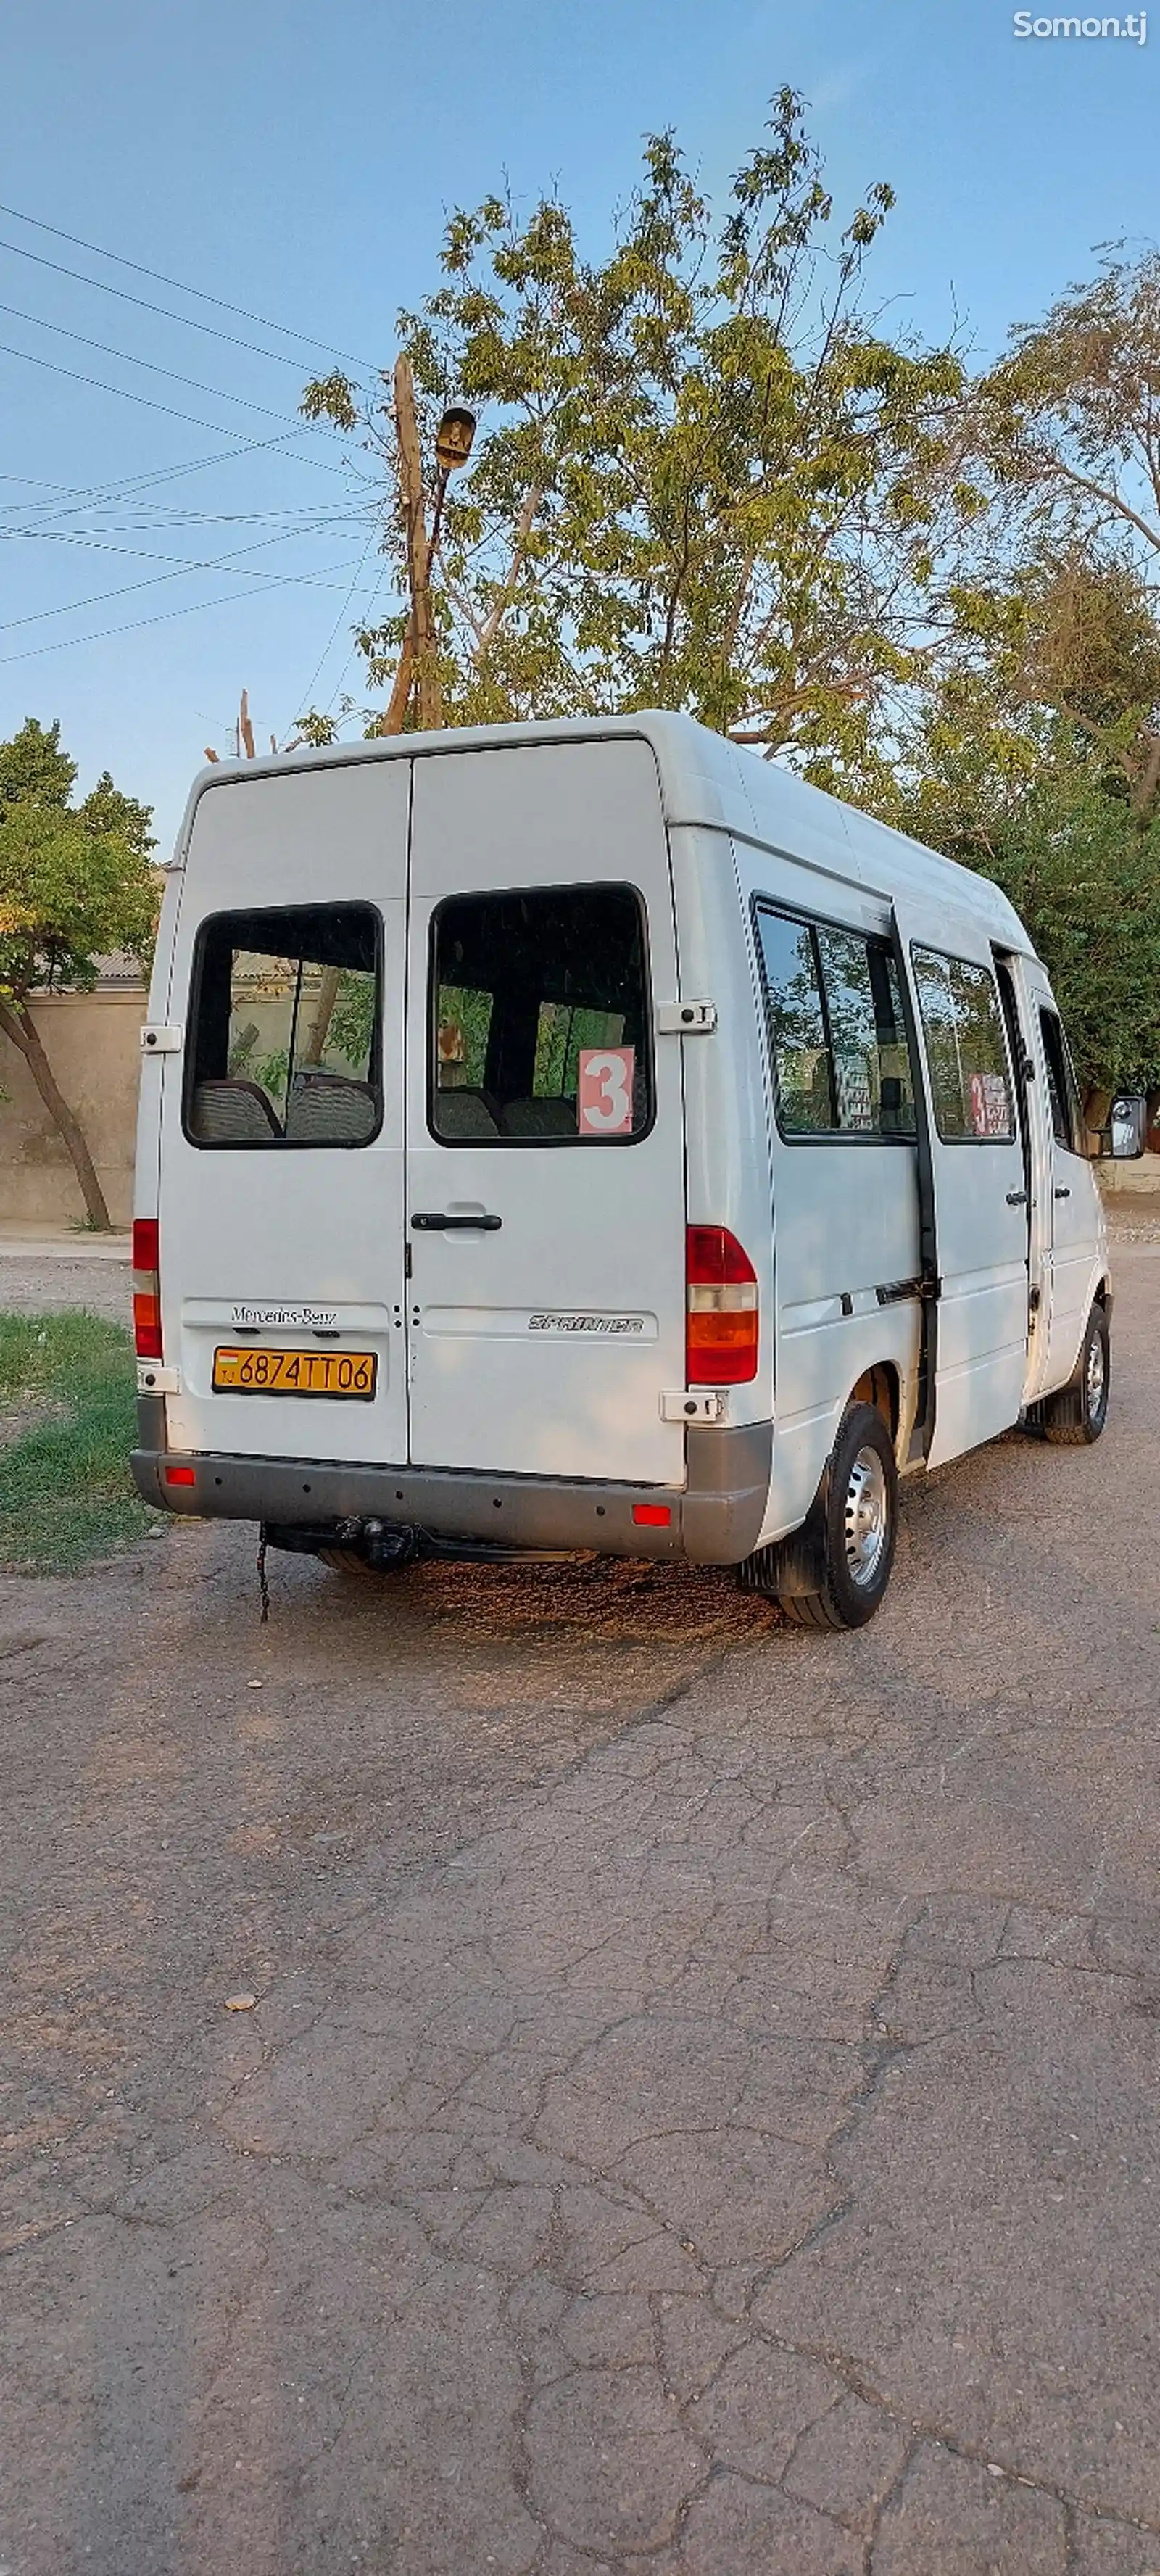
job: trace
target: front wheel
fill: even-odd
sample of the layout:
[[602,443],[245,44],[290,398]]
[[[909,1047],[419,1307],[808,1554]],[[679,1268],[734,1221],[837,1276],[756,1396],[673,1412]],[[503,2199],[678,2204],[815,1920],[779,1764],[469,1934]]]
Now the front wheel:
[[844,1414],[817,1501],[804,1529],[785,1542],[760,1552],[740,1570],[744,1587],[775,1595],[791,1622],[819,1628],[854,1629],[866,1624],[880,1605],[889,1583],[897,1538],[898,1482],[894,1448],[887,1425],[874,1406],[855,1402]]
[[1105,1308],[1097,1302],[1091,1310],[1076,1371],[1068,1385],[1042,1401],[1041,1418],[1045,1439],[1055,1445],[1091,1445],[1101,1436],[1106,1424],[1111,1384],[1110,1331]]

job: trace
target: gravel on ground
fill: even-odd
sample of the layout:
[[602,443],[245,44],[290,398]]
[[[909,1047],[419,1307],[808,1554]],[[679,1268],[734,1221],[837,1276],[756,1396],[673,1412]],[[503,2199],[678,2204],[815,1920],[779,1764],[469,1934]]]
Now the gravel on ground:
[[1160,2568],[1157,1723],[1160,1706],[1160,1245],[1118,1249],[1113,1418],[1091,1451],[1008,1438],[908,1489],[892,1593],[859,1636],[794,1631],[723,1575],[611,1563],[518,1569],[437,1566],[346,1584],[307,1560],[272,1559],[272,1618],[259,1626],[253,1532],[191,1522],[88,1579],[0,1582],[0,1926],[6,1963],[0,2233],[0,2567],[30,2576],[748,2576],[1146,2576]]

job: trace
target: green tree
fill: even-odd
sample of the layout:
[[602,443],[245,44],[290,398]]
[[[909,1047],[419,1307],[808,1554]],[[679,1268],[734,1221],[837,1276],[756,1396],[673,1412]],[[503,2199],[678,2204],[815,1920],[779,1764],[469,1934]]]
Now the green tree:
[[92,1227],[109,1229],[108,1209],[82,1128],[58,1086],[36,1024],[35,995],[39,989],[92,988],[101,956],[117,950],[144,960],[151,947],[157,912],[156,880],[150,864],[149,809],[118,792],[107,772],[79,808],[70,803],[77,767],[59,747],[59,723],[46,730],[31,718],[10,741],[0,745],[0,1030],[21,1053],[72,1160]]
[[[860,313],[865,261],[894,199],[879,182],[834,241],[832,201],[796,95],[785,89],[717,217],[698,189],[670,132],[647,141],[643,176],[602,263],[583,258],[568,210],[548,197],[523,218],[500,196],[450,218],[442,249],[443,284],[399,325],[415,373],[424,456],[444,405],[466,399],[482,419],[471,465],[447,495],[435,604],[444,706],[453,724],[664,705],[684,709],[735,738],[786,754],[827,785],[868,759],[884,701],[912,674],[932,564],[963,495],[950,472],[943,427],[963,385],[954,353],[900,345]],[[384,546],[405,599],[390,376],[367,407],[340,374],[308,387],[302,409],[363,437],[385,467]],[[408,627],[403,605],[358,637],[373,683],[391,677]]]
[[1006,586],[960,586],[948,594],[953,626],[940,671],[916,699],[897,742],[895,762],[864,798],[886,819],[999,881],[1022,913],[1046,963],[1070,1029],[1093,1125],[1100,1123],[1096,1095],[1130,1084],[1160,1090],[1160,815],[1150,775],[1160,713],[1160,630],[1150,594],[1135,566],[1072,538],[1068,553],[1059,557],[1045,539],[1018,564]]
[[[1072,585],[1057,580],[1057,602],[1067,610],[1059,634],[1064,660],[1104,658],[1095,704],[1071,704],[1093,739],[1109,722],[1116,730],[1114,754],[1138,814],[1150,812],[1160,799],[1160,681],[1157,674],[1157,590],[1160,574],[1160,250],[1131,261],[1112,246],[1093,281],[1071,287],[1037,324],[1015,326],[1003,359],[974,386],[967,409],[968,436],[976,469],[981,469],[989,506],[982,519],[991,551],[1008,568],[999,581],[1025,583],[1045,561],[1071,570]],[[1131,704],[1136,722],[1123,722]]]
[[1025,920],[1045,962],[1070,1035],[1092,1123],[1100,1124],[1097,1100],[1120,1087],[1160,1093],[1160,816],[1139,823],[1124,800],[1107,794],[1078,763],[1069,775],[1061,764],[1033,786],[997,840],[989,867]]
[[13,739],[0,744],[0,806],[26,801],[44,807],[62,809],[68,806],[77,775],[77,765],[60,747],[60,724],[58,719],[47,730],[34,718],[28,718]]

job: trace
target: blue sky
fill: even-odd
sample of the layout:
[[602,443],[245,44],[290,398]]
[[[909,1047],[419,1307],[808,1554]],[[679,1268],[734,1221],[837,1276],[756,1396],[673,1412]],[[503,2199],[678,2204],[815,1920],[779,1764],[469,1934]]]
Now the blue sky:
[[[337,353],[390,363],[395,312],[434,283],[443,213],[507,181],[519,199],[556,184],[594,253],[607,243],[611,209],[632,187],[643,133],[672,123],[711,190],[758,139],[765,99],[785,81],[804,90],[841,212],[880,176],[899,196],[872,270],[874,293],[932,341],[958,330],[985,356],[1092,264],[1093,245],[1117,237],[1137,247],[1160,234],[1156,181],[1160,0],[1147,43],[1019,40],[1002,0],[668,0],[484,1],[405,11],[393,0],[144,6],[144,0],[9,0],[0,37],[5,142],[0,181],[0,327],[0,737],[30,713],[60,719],[86,785],[102,767],[156,806],[159,837],[169,842],[204,744],[226,749],[240,685],[247,684],[260,745],[342,687],[355,619],[367,612],[378,576],[373,541],[333,436],[292,434],[301,381]],[[285,339],[81,250],[18,217],[33,217],[308,336]],[[123,290],[117,297],[60,272],[72,268]],[[167,321],[126,295],[188,317]]]

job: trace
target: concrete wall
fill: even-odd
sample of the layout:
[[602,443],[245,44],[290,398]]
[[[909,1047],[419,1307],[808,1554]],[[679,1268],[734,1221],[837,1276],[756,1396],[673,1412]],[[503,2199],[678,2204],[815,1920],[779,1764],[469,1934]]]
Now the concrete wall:
[[1137,1196],[1154,1197],[1160,1193],[1160,1151],[1148,1151],[1138,1159],[1120,1162],[1102,1162],[1099,1167],[1101,1181],[1106,1193],[1114,1199]]
[[[147,1003],[144,989],[117,989],[42,998],[34,1007],[35,1022],[58,1084],[83,1127],[115,1225],[127,1225],[131,1219],[140,1031]],[[85,1220],[84,1202],[65,1147],[47,1115],[23,1058],[0,1034],[0,1224],[68,1224]]]

